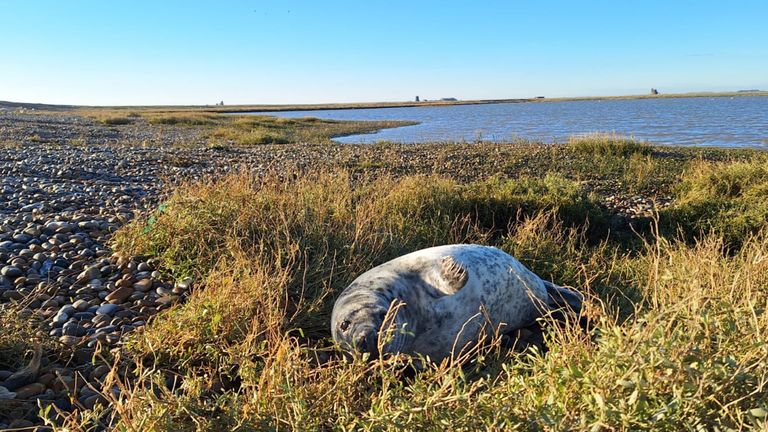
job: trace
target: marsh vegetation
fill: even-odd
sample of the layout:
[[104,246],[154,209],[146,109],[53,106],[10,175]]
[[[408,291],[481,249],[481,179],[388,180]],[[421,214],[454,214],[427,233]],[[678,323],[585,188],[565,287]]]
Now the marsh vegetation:
[[96,108],[77,110],[78,114],[91,118],[104,125],[113,126],[133,125],[139,122],[145,122],[150,125],[163,126],[194,127],[202,129],[211,146],[241,145],[242,146],[272,144],[305,143],[330,143],[332,138],[349,135],[368,133],[382,129],[415,124],[407,121],[348,121],[326,120],[309,117],[293,119],[278,118],[270,116],[238,115],[229,115],[195,110],[179,111],[167,111],[148,109],[118,109]]
[[[453,430],[599,430],[760,429],[766,427],[768,368],[768,257],[766,154],[759,152],[656,147],[619,137],[600,136],[575,139],[566,146],[471,144],[447,144],[420,146],[374,145],[361,154],[343,153],[335,163],[262,171],[246,169],[179,185],[154,211],[120,229],[110,247],[126,259],[151,257],[177,280],[192,276],[198,282],[186,301],[154,316],[146,326],[128,335],[119,349],[97,351],[93,361],[113,366],[103,380],[105,405],[58,414],[57,424],[76,431],[111,425],[124,430],[425,430],[449,427]],[[455,242],[488,243],[513,254],[540,276],[586,293],[590,332],[575,325],[555,326],[542,319],[548,353],[534,348],[520,352],[491,345],[463,364],[445,362],[415,374],[407,370],[408,358],[345,360],[330,342],[329,313],[336,295],[358,274],[389,259],[420,248]],[[0,362],[12,369],[23,364],[24,353],[40,343],[50,358],[67,350],[39,337],[25,316],[6,310],[0,324]],[[222,126],[216,116],[172,121],[165,115],[143,120],[202,127],[225,136],[263,129],[279,136],[298,137],[310,120],[293,123],[255,117],[234,118]],[[632,215],[609,205],[611,197],[641,194],[652,200],[669,198],[668,204]],[[52,421],[57,414],[50,408],[41,414]]]

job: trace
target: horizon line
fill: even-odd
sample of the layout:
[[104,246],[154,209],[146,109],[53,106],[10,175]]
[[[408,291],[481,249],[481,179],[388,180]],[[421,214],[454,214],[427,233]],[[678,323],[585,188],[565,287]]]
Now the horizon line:
[[67,104],[55,103],[10,101],[0,100],[0,108],[5,109],[9,107],[34,109],[39,108],[75,109],[82,108],[120,108],[124,109],[137,108],[212,108],[212,111],[226,112],[230,109],[241,109],[257,107],[282,108],[292,108],[305,107],[309,109],[331,109],[391,107],[439,106],[481,104],[506,103],[541,102],[618,99],[645,99],[679,97],[724,97],[731,96],[768,95],[768,90],[754,89],[746,89],[734,91],[696,91],[677,93],[602,95],[598,96],[591,95],[579,96],[553,97],[549,98],[542,96],[523,98],[467,99],[457,99],[453,98],[389,101],[335,102],[303,103],[259,103],[215,104],[157,104],[135,105],[115,105]]

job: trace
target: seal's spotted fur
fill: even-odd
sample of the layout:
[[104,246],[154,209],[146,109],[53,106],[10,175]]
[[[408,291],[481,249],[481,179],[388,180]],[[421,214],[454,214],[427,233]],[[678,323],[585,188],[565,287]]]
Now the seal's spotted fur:
[[[491,335],[497,330],[503,333],[526,326],[551,309],[567,305],[578,313],[583,298],[577,293],[542,280],[511,256],[496,248],[478,245],[447,245],[420,250],[389,261],[362,274],[344,290],[336,301],[332,316],[331,328],[334,339],[346,347],[375,353],[381,342],[385,352],[419,353],[438,361],[452,354],[456,354],[477,341],[483,333]],[[391,317],[392,333],[385,341],[379,341],[379,333],[386,316]],[[400,306],[394,314],[386,315],[392,305]]]

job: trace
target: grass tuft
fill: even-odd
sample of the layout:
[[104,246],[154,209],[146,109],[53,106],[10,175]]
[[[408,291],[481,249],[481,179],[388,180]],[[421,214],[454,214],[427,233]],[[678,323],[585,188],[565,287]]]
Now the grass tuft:
[[762,159],[743,162],[721,163],[702,162],[694,163],[682,177],[682,181],[677,189],[677,204],[667,212],[667,219],[674,225],[680,225],[688,234],[693,236],[712,231],[724,237],[729,245],[738,246],[749,236],[768,226],[768,167]]
[[150,112],[140,114],[151,124],[160,125],[202,126],[208,126],[216,124],[221,115],[217,114],[199,113],[192,112],[188,113],[181,112],[169,113],[158,112],[156,113]]
[[569,137],[568,145],[579,152],[601,156],[618,156],[627,157],[634,154],[649,154],[653,151],[650,146],[634,139],[611,133],[594,133],[582,135]]

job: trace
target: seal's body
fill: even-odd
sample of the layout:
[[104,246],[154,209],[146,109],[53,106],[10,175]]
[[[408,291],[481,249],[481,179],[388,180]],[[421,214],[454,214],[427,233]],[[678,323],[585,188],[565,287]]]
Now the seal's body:
[[[507,253],[492,247],[477,245],[447,245],[420,250],[389,261],[364,273],[352,282],[341,294],[334,305],[331,327],[333,338],[344,347],[376,353],[379,346],[389,353],[422,354],[436,361],[461,352],[480,340],[484,334],[487,338],[497,332],[504,333],[526,326],[550,310],[566,305],[579,312],[582,299],[580,294],[544,281]],[[391,335],[379,338],[386,316],[388,321],[384,329],[392,329]]]

